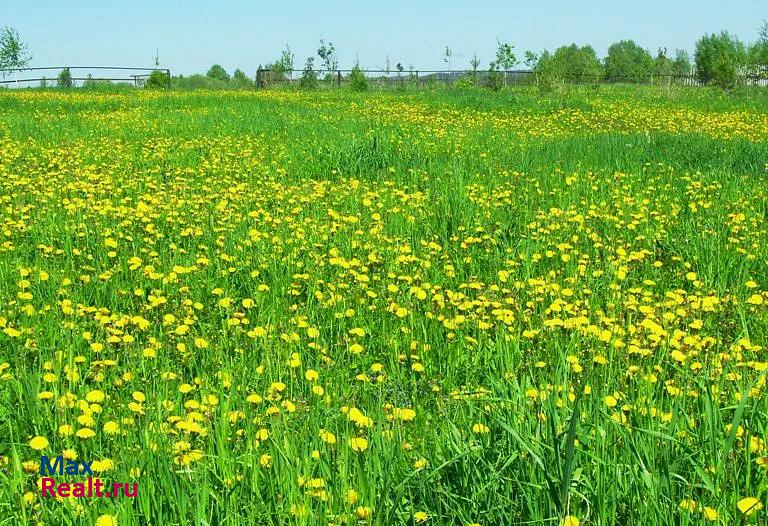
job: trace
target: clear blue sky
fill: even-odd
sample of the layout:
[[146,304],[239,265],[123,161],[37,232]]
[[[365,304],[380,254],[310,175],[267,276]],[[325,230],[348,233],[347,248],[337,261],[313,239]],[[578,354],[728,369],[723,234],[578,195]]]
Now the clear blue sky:
[[465,67],[475,51],[486,67],[495,50],[496,38],[513,43],[520,57],[525,49],[539,50],[573,42],[593,45],[601,57],[612,42],[630,37],[654,53],[659,46],[692,50],[696,39],[704,33],[726,29],[746,41],[755,41],[762,20],[768,17],[768,0],[697,1],[647,0],[629,2],[605,0],[593,1],[455,1],[393,0],[385,2],[347,2],[336,0],[280,2],[276,1],[236,0],[216,2],[152,0],[116,1],[0,0],[0,26],[14,26],[32,50],[34,66],[89,65],[152,66],[155,50],[159,48],[160,64],[176,73],[204,72],[212,63],[220,63],[230,72],[238,66],[252,76],[258,65],[273,61],[287,43],[296,54],[295,67],[300,69],[308,55],[315,54],[321,36],[335,43],[341,67],[350,67],[358,56],[362,67],[384,67],[387,54],[393,67],[398,62],[420,69],[443,68],[442,53],[446,45],[453,50],[452,67]]

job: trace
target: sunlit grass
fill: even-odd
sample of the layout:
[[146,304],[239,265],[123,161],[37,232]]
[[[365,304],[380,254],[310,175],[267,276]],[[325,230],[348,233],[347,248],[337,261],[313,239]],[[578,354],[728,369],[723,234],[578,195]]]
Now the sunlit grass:
[[[11,524],[95,524],[104,515],[126,524],[735,524],[763,524],[768,483],[766,356],[768,309],[768,99],[760,91],[729,97],[702,89],[673,91],[617,87],[561,93],[457,91],[353,94],[344,92],[118,93],[3,92],[0,97],[0,513]],[[98,462],[103,478],[140,485],[137,499],[43,499],[38,488],[40,454],[62,454]]]

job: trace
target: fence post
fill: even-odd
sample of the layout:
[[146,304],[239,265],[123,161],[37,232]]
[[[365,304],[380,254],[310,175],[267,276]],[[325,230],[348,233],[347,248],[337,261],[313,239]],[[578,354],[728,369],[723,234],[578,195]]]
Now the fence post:
[[170,69],[167,68],[166,70],[167,76],[167,87],[169,90],[172,86],[171,79],[171,73]]
[[337,73],[337,86],[340,87],[341,85],[342,79],[342,75],[341,70],[338,70]]
[[259,89],[263,88],[263,82],[262,69],[260,66],[257,70],[256,75],[256,85],[257,89]]

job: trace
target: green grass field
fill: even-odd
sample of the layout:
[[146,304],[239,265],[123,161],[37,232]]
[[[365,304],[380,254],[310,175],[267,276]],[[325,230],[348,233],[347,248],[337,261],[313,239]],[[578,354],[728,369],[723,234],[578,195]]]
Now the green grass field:
[[[354,94],[346,91],[124,92],[0,91],[0,525],[399,525],[612,525],[767,524],[768,473],[768,92],[756,90],[730,95],[704,88],[599,87],[560,92],[453,90]],[[94,461],[94,472],[104,480],[138,483],[137,498],[91,499],[41,496],[40,456]]]

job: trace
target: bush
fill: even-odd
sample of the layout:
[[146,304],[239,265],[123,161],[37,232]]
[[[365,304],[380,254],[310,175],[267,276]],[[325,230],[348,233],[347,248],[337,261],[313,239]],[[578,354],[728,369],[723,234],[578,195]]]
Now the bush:
[[503,79],[502,74],[498,71],[498,67],[496,62],[491,62],[488,70],[486,82],[486,86],[493,91],[499,92],[503,85]]
[[475,86],[475,80],[474,76],[470,75],[465,75],[457,79],[454,83],[454,87],[459,88],[471,88]]
[[[608,49],[608,54],[605,60],[605,75],[607,79],[623,82],[644,82],[649,80],[654,70],[654,61],[649,52],[641,47],[631,40],[625,40],[612,44]],[[661,63],[665,61],[661,60],[656,63]]]
[[746,62],[746,50],[744,44],[724,30],[719,34],[705,35],[696,43],[695,56],[696,74],[700,81],[727,89],[733,88],[736,84],[738,68]]
[[144,84],[144,88],[149,89],[165,89],[168,84],[168,79],[167,74],[158,70],[154,70],[147,78]]
[[57,80],[57,87],[64,88],[68,89],[73,87],[73,81],[70,70],[68,67],[62,70],[59,74]]
[[188,77],[178,76],[172,78],[171,84],[173,88],[182,89],[207,89],[211,90],[220,89],[227,89],[230,83],[212,78],[205,75],[195,74]]
[[223,67],[215,63],[208,71],[206,75],[210,78],[224,82],[228,82],[230,79],[229,75]]
[[603,74],[603,69],[594,49],[590,46],[579,47],[574,44],[568,46],[562,46],[556,50],[554,54],[544,51],[538,61],[535,70],[540,79],[547,79],[546,83],[553,84],[558,80],[565,80],[576,81],[580,80],[594,82],[599,81]]
[[315,90],[318,86],[318,81],[317,74],[314,70],[314,57],[308,57],[300,80],[300,88],[307,90]]
[[368,81],[359,65],[360,64],[355,64],[349,76],[351,90],[358,92],[366,91],[368,88]]
[[232,77],[231,82],[232,87],[237,88],[248,88],[253,87],[254,83],[250,78],[248,78],[244,72],[238,68],[234,72]]

